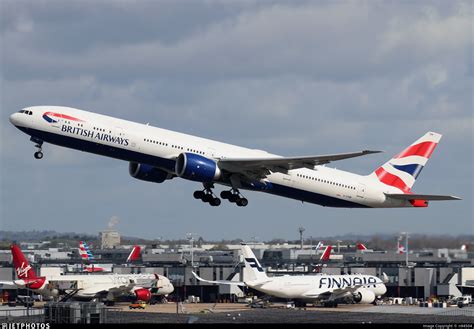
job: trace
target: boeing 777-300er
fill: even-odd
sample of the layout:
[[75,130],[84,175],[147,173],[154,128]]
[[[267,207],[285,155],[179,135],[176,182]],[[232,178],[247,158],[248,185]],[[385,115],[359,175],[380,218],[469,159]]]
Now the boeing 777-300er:
[[331,162],[376,153],[380,151],[364,151],[336,154],[310,156],[282,157],[259,150],[246,148],[189,135],[68,107],[48,106],[36,106],[23,109],[9,116],[11,123],[30,136],[30,140],[36,144],[35,159],[43,158],[42,146],[44,142],[123,160],[129,161],[129,172],[132,177],[149,182],[162,183],[175,177],[203,183],[203,190],[194,191],[194,197],[217,207],[222,202],[213,192],[214,184],[228,185],[231,189],[220,192],[221,198],[245,207],[249,201],[240,194],[240,189],[259,191],[329,207],[363,208],[427,207],[430,200],[458,200],[457,196],[416,194],[410,189],[441,139],[441,135],[433,132],[427,133],[389,161],[368,175],[359,175],[322,166]]
[[[194,272],[191,273],[200,281],[211,283],[232,285],[247,286],[271,296],[287,299],[292,299],[303,306],[307,302],[319,301],[326,306],[337,306],[338,301],[349,298],[358,303],[373,303],[377,297],[386,293],[386,287],[383,281],[376,276],[359,274],[348,275],[331,275],[327,274],[305,275],[298,275],[292,276],[288,275],[280,276],[268,277],[249,246],[242,244],[241,249],[245,265],[243,273],[244,281],[233,281],[217,280],[219,281],[206,280],[200,277]],[[388,279],[384,273],[385,280]]]
[[89,300],[97,298],[104,298],[106,303],[112,303],[117,297],[127,295],[136,299],[148,302],[153,295],[167,295],[173,292],[174,288],[169,279],[161,275],[151,274],[105,274],[42,276],[37,276],[35,272],[26,259],[20,248],[16,245],[11,245],[11,249],[14,265],[18,279],[13,281],[0,281],[0,284],[15,286],[19,288],[26,288],[44,296],[53,297],[57,297],[60,292],[56,287],[60,282],[74,285],[69,289],[65,289],[65,293],[69,294],[73,299],[84,300]]

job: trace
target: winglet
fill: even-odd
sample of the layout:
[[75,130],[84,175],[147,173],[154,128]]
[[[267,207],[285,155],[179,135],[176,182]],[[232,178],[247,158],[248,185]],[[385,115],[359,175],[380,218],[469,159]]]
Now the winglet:
[[383,281],[382,279],[383,283],[388,283],[389,281],[389,279],[386,273],[384,271],[382,275],[383,275]]

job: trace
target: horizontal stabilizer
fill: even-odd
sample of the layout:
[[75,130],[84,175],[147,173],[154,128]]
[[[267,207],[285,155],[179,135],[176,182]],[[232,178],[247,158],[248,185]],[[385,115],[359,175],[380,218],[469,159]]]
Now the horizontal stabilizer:
[[405,200],[422,200],[433,201],[454,200],[463,200],[460,198],[455,196],[441,195],[418,194],[393,194],[385,193],[386,196],[394,199]]

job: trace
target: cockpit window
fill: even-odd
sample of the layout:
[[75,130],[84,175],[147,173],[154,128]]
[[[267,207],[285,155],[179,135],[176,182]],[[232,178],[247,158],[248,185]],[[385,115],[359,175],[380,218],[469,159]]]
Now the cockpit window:
[[24,110],[20,110],[19,113],[23,113],[27,111]]

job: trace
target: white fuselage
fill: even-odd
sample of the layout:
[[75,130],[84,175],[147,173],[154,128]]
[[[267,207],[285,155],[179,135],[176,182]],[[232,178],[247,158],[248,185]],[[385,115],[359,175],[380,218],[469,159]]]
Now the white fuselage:
[[382,280],[374,276],[366,275],[328,275],[322,274],[320,275],[294,276],[288,275],[268,278],[268,282],[260,283],[245,282],[248,286],[267,294],[281,298],[294,299],[305,299],[309,300],[326,299],[333,298],[331,299],[341,298],[352,293],[346,289],[356,286],[359,287],[353,290],[354,293],[364,289],[374,292],[374,296],[380,296],[386,293],[386,288]]
[[[73,298],[82,299],[90,299],[98,297],[105,291],[115,290],[114,295],[126,294],[130,294],[136,289],[142,288],[143,286],[150,287],[155,278],[154,274],[131,274],[127,275],[115,274],[86,274],[82,275],[70,275],[46,276],[44,284],[39,289],[31,289],[38,293],[49,296],[53,295],[57,295],[57,287],[61,286],[63,290],[70,291],[77,290]],[[169,279],[163,276],[159,276],[157,284],[158,289],[155,294],[158,295],[167,295],[173,292],[174,288]]]
[[[246,148],[146,125],[67,107],[38,106],[27,108],[30,114],[14,113],[9,120],[18,128],[36,139],[58,145],[132,162],[150,165],[172,174],[175,174],[175,162],[179,154],[186,152],[194,153],[213,160],[252,157],[264,157],[273,158],[277,156],[260,150]],[[253,185],[240,187],[246,189],[260,191],[330,207],[411,207],[410,201],[402,200],[394,200],[386,197],[383,193],[400,193],[399,189],[383,184],[372,177],[359,175],[323,166],[316,166],[314,170],[305,168],[289,170],[287,174],[275,172],[270,174],[264,179],[256,182],[265,184],[266,188],[252,188]],[[55,117],[53,120],[47,116],[47,112],[59,112],[65,116],[61,118]],[[231,186],[231,182],[217,179],[214,183]],[[78,120],[67,119],[67,115]]]

